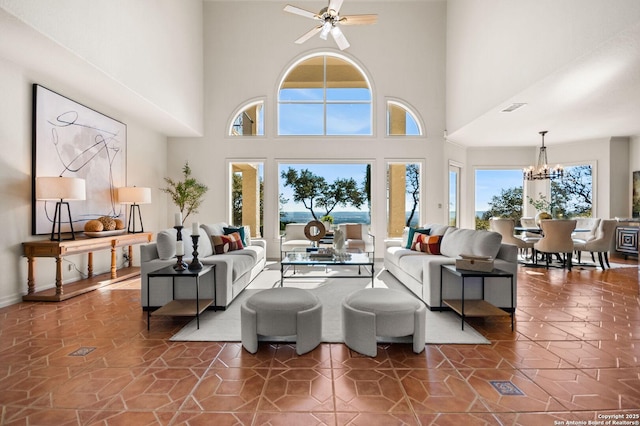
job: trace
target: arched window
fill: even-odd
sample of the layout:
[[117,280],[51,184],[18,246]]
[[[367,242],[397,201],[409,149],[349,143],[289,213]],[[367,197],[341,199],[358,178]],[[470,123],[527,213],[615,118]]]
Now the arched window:
[[280,86],[278,96],[278,135],[372,135],[372,98],[370,84],[361,69],[344,57],[326,53],[305,58],[294,64],[286,74]]
[[234,136],[264,136],[264,102],[261,100],[251,102],[242,107],[234,118],[229,127],[229,135]]
[[394,136],[404,135],[411,136],[423,134],[422,129],[416,115],[409,107],[398,101],[390,100],[387,103],[387,135]]

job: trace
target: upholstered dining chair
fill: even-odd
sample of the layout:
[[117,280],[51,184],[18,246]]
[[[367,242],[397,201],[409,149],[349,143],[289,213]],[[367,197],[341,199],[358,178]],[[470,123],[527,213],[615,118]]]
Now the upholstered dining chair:
[[[521,239],[526,242],[535,243],[541,239],[540,233],[536,233],[524,231],[521,235]],[[537,228],[538,226],[536,222],[534,217],[521,217],[520,221],[522,228]]]
[[578,252],[578,261],[580,261],[580,253],[583,251],[588,251],[592,253],[592,258],[594,252],[598,254],[599,263],[603,270],[605,269],[605,263],[610,268],[608,257],[608,255],[615,232],[617,224],[617,220],[601,220],[595,234],[595,238],[585,242],[574,242],[574,250]]
[[572,265],[572,254],[574,249],[574,245],[572,237],[572,233],[576,227],[576,220],[570,219],[547,219],[540,222],[542,233],[542,238],[534,244],[534,249],[538,252],[545,254],[546,267],[549,268],[549,261],[552,255],[557,253],[562,255],[563,266],[570,270]]
[[[581,230],[573,233],[574,246],[577,245],[583,244],[596,238],[596,233],[598,228],[600,224],[601,218],[579,217],[574,219],[577,221],[576,226],[576,230]],[[581,251],[577,251],[573,250],[577,256],[579,264],[581,260]],[[591,255],[593,263],[595,261],[594,254],[592,251]]]
[[502,234],[502,243],[511,244],[517,246],[520,252],[526,254],[529,250],[533,250],[534,243],[525,241],[514,234],[515,223],[515,219],[491,217],[489,221],[489,230]]

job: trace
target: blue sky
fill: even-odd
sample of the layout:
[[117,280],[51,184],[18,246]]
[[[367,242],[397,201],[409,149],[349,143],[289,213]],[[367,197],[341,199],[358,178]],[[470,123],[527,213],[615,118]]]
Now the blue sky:
[[475,207],[475,211],[485,211],[489,209],[488,203],[494,195],[499,195],[503,189],[518,187],[522,187],[523,183],[522,169],[509,169],[507,170],[476,170]]

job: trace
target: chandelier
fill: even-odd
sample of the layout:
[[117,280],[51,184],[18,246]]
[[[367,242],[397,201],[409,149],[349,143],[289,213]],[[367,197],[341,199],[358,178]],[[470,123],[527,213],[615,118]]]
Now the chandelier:
[[523,174],[524,179],[529,181],[533,180],[556,179],[563,177],[563,167],[559,164],[552,168],[548,167],[546,148],[544,144],[544,137],[547,131],[540,131],[539,133],[542,137],[542,144],[539,151],[537,163],[524,169]]

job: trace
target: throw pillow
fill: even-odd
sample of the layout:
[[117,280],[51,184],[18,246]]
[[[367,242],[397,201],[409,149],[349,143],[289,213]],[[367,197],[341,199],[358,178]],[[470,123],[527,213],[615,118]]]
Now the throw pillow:
[[239,233],[243,246],[244,247],[248,246],[246,238],[245,227],[223,227],[223,231],[224,235],[228,235],[236,232]]
[[430,233],[430,229],[424,228],[409,228],[408,232],[407,241],[405,248],[410,249],[413,243],[414,236],[416,233],[420,234],[429,235]]
[[242,242],[240,236],[238,232],[225,235],[212,235],[211,238],[213,249],[215,254],[222,254],[237,250],[243,249]]
[[412,243],[411,250],[423,252],[428,254],[439,255],[441,254],[440,249],[440,244],[442,239],[442,235],[435,235],[415,234],[414,242]]

